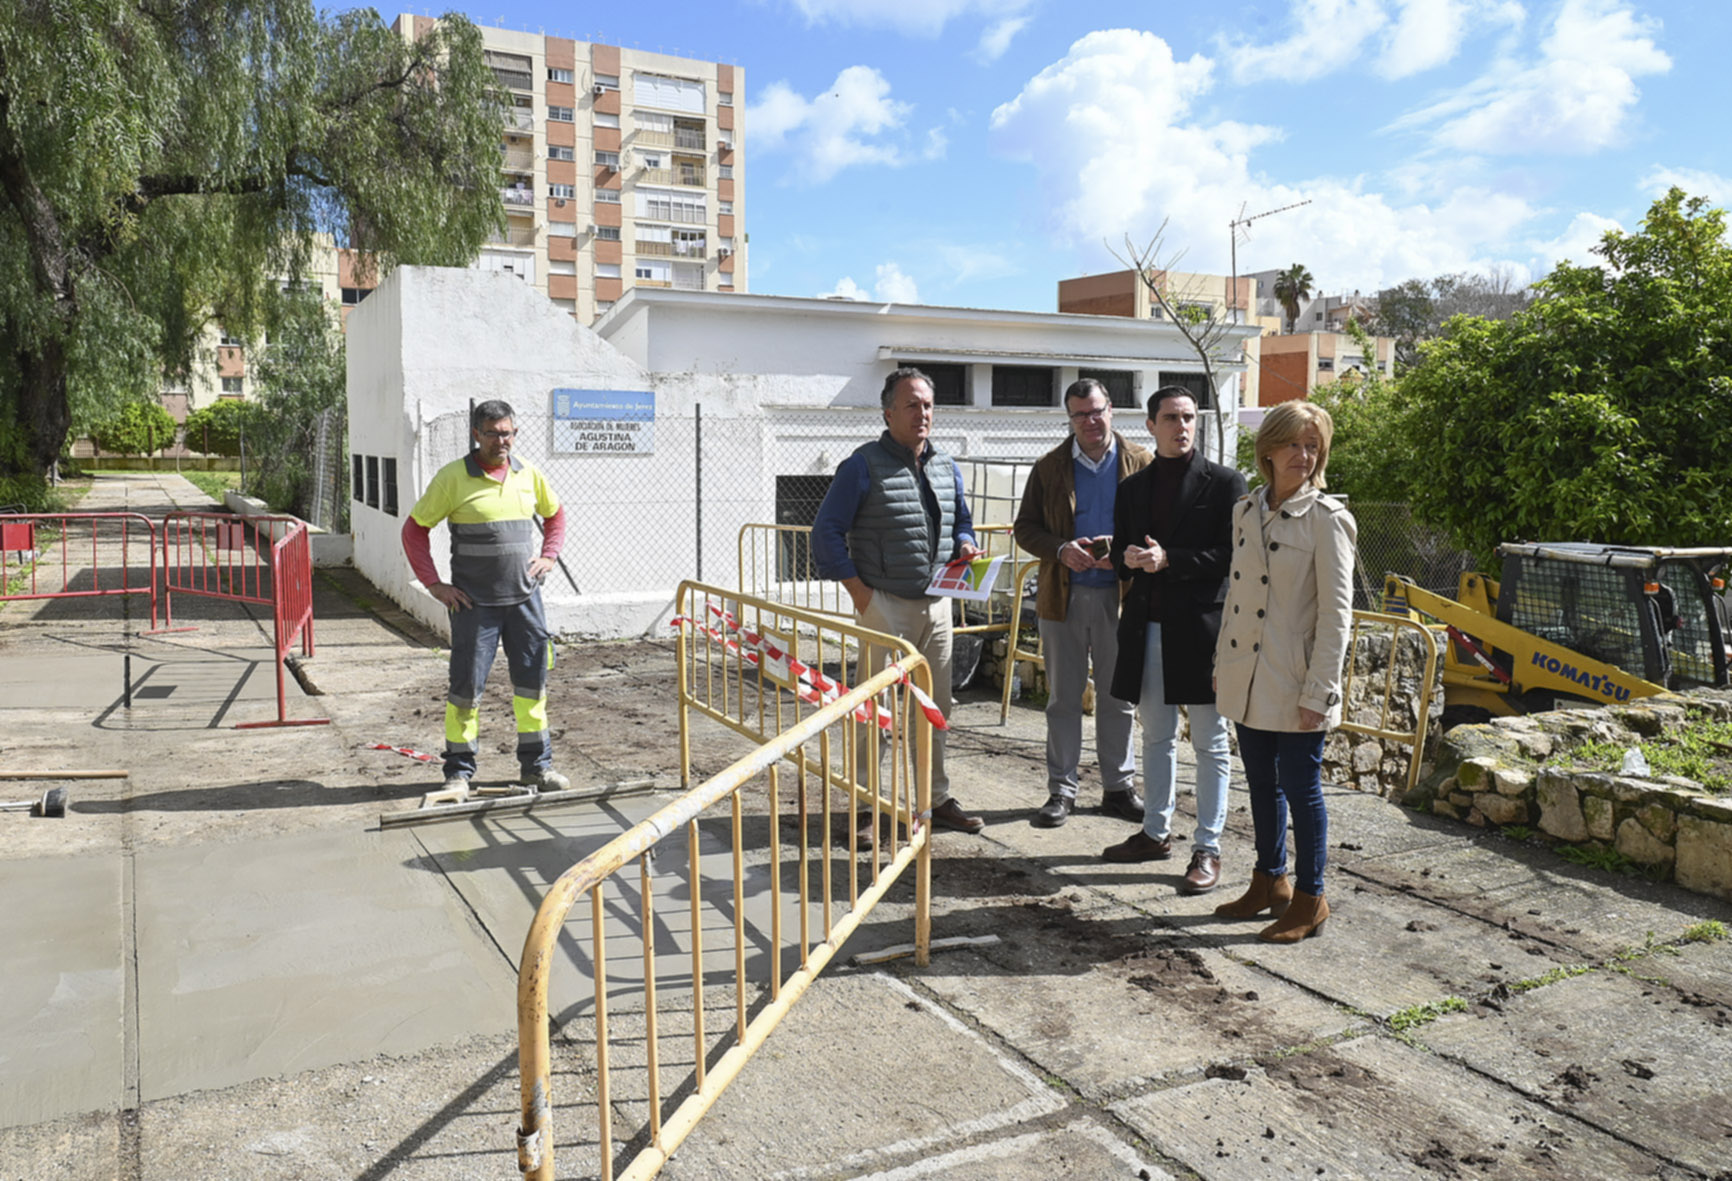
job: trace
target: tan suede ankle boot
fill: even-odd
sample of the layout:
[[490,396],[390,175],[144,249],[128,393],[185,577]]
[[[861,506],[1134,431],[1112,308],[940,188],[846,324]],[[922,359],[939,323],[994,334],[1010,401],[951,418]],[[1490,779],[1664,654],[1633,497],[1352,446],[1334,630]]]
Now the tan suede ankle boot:
[[1247,919],[1257,917],[1266,911],[1275,916],[1282,916],[1293,896],[1293,889],[1289,875],[1271,875],[1255,869],[1248,889],[1239,899],[1218,906],[1214,912],[1219,916],[1232,919]]
[[1280,920],[1259,932],[1259,940],[1275,943],[1293,943],[1320,933],[1330,911],[1326,900],[1322,894],[1314,895],[1295,890],[1289,907]]

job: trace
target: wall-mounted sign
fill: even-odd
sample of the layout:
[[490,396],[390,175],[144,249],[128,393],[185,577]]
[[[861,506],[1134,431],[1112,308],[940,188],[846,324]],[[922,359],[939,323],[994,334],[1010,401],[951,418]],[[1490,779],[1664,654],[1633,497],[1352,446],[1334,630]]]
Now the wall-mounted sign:
[[553,393],[553,451],[561,453],[590,454],[654,454],[655,394],[650,391],[632,391],[554,388]]

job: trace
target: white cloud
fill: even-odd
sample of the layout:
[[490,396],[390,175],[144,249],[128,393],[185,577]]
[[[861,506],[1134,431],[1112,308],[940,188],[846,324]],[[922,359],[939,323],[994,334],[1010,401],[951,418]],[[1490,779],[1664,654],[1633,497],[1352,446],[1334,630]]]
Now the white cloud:
[[[829,22],[875,27],[888,27],[906,34],[932,37],[938,35],[950,20],[975,14],[1001,25],[1028,7],[1032,0],[788,0],[811,23]],[[1006,47],[1016,29],[1002,35]]]
[[899,145],[873,138],[901,129],[913,106],[890,98],[890,83],[873,68],[859,65],[843,69],[829,91],[808,100],[780,81],[768,85],[746,115],[755,149],[773,150],[786,144],[796,150],[805,165],[800,178],[815,184],[824,182],[846,167],[859,164],[897,165],[906,161]]
[[1600,265],[1605,261],[1592,252],[1607,231],[1623,229],[1618,222],[1590,213],[1583,212],[1576,215],[1562,233],[1554,239],[1530,242],[1534,257],[1541,263],[1540,271],[1549,271],[1560,262],[1569,261],[1581,266]]
[[874,293],[879,301],[908,304],[919,303],[918,289],[915,280],[903,272],[895,261],[877,265]]
[[1382,52],[1373,63],[1374,72],[1387,79],[1396,80],[1439,66],[1451,60],[1458,51],[1466,30],[1469,5],[1463,0],[1398,0],[1399,14],[1382,39]]
[[924,158],[929,160],[942,158],[946,153],[949,141],[947,133],[940,127],[933,127],[928,130],[926,144],[922,154]]
[[1029,19],[1025,16],[1011,16],[998,20],[987,27],[983,32],[974,52],[974,58],[983,63],[989,63],[997,60],[1007,51],[1012,40],[1028,23]]
[[1538,153],[1586,154],[1622,140],[1629,115],[1640,95],[1635,78],[1669,71],[1672,60],[1654,43],[1655,22],[1642,18],[1618,0],[1565,0],[1535,62],[1502,61],[1474,82],[1426,108],[1404,116],[1390,125],[1393,130],[1435,126],[1434,142],[1451,150],[1507,155]]
[[820,293],[818,298],[840,298],[854,301],[913,304],[919,302],[917,283],[912,277],[904,273],[896,262],[892,261],[876,265],[874,289],[870,293],[850,276],[845,276],[829,291]]
[[1357,57],[1366,39],[1376,33],[1388,20],[1382,0],[1291,0],[1290,18],[1295,30],[1283,41],[1263,46],[1240,44],[1222,47],[1233,79],[1241,84],[1271,80],[1304,81],[1320,78],[1345,66]]
[[1687,195],[1705,197],[1715,205],[1724,208],[1732,205],[1732,178],[1703,170],[1656,167],[1639,182],[1641,191],[1655,198],[1662,196],[1673,186],[1681,188]]
[[862,288],[858,284],[852,277],[844,276],[829,292],[820,292],[816,298],[837,298],[855,301],[868,301],[870,297],[868,292]]
[[1177,62],[1164,40],[1144,30],[1109,30],[1089,34],[992,114],[992,143],[1001,154],[1029,161],[1038,171],[1053,231],[1086,250],[1083,266],[1116,266],[1097,244],[1144,243],[1167,221],[1163,262],[1182,249],[1181,269],[1225,273],[1229,260],[1227,220],[1242,209],[1252,214],[1309,199],[1311,204],[1259,221],[1238,256],[1241,273],[1303,261],[1326,290],[1373,289],[1412,277],[1487,267],[1501,260],[1494,253],[1531,219],[1534,211],[1519,196],[1458,178],[1441,205],[1412,200],[1398,204],[1354,178],[1320,178],[1298,184],[1274,183],[1252,167],[1254,150],[1277,136],[1270,128],[1227,122],[1207,124],[1195,120],[1194,109],[1211,91],[1213,65],[1201,55]]

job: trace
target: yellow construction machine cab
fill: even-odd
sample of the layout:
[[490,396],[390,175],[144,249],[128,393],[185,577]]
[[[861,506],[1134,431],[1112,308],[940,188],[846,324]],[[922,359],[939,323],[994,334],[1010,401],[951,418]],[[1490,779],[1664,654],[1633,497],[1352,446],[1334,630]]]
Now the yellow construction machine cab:
[[1498,548],[1504,564],[1501,582],[1477,573],[1461,574],[1456,599],[1421,588],[1402,576],[1386,575],[1383,609],[1389,613],[1435,619],[1449,635],[1445,661],[1446,712],[1456,721],[1529,712],[1563,703],[1618,703],[1689,685],[1728,685],[1728,608],[1723,584],[1732,549],[1635,547],[1574,543],[1547,544],[1511,543]]

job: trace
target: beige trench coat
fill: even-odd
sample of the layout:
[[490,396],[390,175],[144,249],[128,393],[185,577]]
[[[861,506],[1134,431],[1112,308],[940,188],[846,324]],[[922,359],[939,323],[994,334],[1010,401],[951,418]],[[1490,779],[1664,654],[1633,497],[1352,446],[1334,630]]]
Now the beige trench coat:
[[1238,501],[1233,510],[1233,562],[1215,660],[1218,710],[1224,717],[1260,730],[1287,732],[1302,731],[1299,710],[1303,707],[1326,716],[1325,728],[1340,723],[1342,669],[1350,633],[1356,523],[1342,502],[1309,486],[1288,499],[1264,526],[1261,488]]

